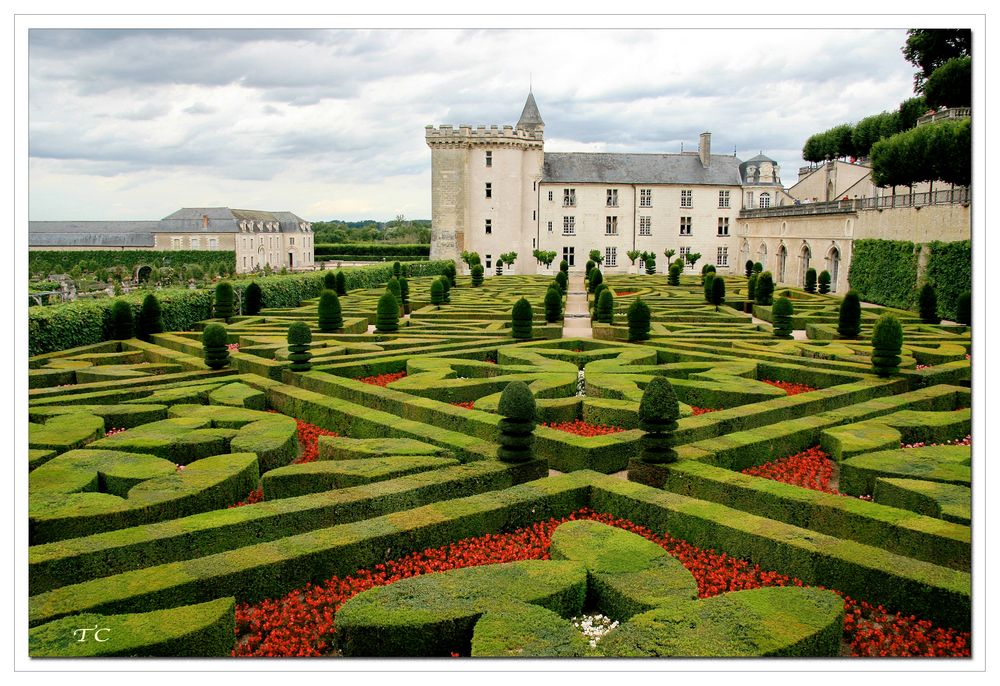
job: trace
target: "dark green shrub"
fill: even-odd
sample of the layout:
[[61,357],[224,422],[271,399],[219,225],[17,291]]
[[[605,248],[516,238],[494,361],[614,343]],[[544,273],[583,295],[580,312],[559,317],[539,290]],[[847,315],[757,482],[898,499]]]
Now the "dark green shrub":
[[399,313],[399,304],[395,294],[391,291],[387,289],[383,294],[378,301],[377,306],[375,330],[380,333],[390,333],[398,331]]
[[603,282],[603,275],[600,269],[594,268],[590,273],[589,290],[592,294],[594,292],[597,286]]
[[164,330],[160,303],[154,294],[149,293],[144,298],[137,323],[137,334],[140,339],[147,341],[151,340],[152,334],[160,333]]
[[754,264],[752,260],[748,259],[745,264],[745,278],[749,278],[753,272]]
[[511,324],[512,334],[515,339],[528,339],[532,338],[532,322],[533,314],[531,305],[526,298],[522,297],[513,305]]
[[725,302],[725,285],[724,278],[720,276],[715,276],[712,280],[711,303],[716,306],[716,309]]
[[614,308],[614,297],[610,288],[605,288],[600,294],[596,310],[596,320],[601,323],[609,324],[613,324]]
[[881,377],[886,377],[898,371],[903,341],[903,333],[902,328],[898,320],[889,313],[881,316],[874,326],[872,336],[872,366],[875,373]]
[[[310,346],[312,339],[312,334],[308,325],[300,321],[290,324],[287,334],[287,340],[289,353],[288,358],[291,363],[289,369],[294,372],[305,372],[311,369],[311,357]],[[337,297],[334,292],[326,291],[335,297]]]
[[244,294],[245,310],[248,315],[258,315],[262,307],[262,291],[259,285],[254,281],[249,284],[246,289]]
[[535,400],[528,386],[522,381],[513,381],[507,385],[501,394],[498,406],[498,413],[503,417],[498,424],[500,432],[497,456],[500,461],[512,463],[528,462],[534,458],[534,435],[536,408]]
[[703,286],[706,278],[709,273],[716,273],[716,266],[709,264],[703,265],[701,272],[702,282]]
[[818,292],[821,294],[829,294],[831,287],[831,274],[825,270],[819,274],[818,281]]
[[484,267],[480,264],[474,264],[471,269],[471,279],[473,287],[481,287],[484,279]]
[[125,340],[133,338],[135,334],[135,325],[132,308],[130,304],[122,300],[115,300],[111,309],[111,338],[114,340]]
[[764,271],[763,264],[760,262],[755,262],[753,267],[753,271],[758,274],[762,273]]
[[861,311],[859,294],[855,290],[850,290],[845,296],[840,306],[838,324],[838,333],[841,337],[850,339],[857,338],[861,330]]
[[331,271],[326,271],[323,277],[324,289],[336,291],[336,277],[335,273]]
[[[875,239],[854,240],[852,258],[847,280],[851,286],[867,302],[910,310],[915,304],[917,284],[919,246],[911,242]],[[929,280],[938,283],[934,278]]]
[[450,293],[451,283],[447,276],[441,275],[443,276],[438,277],[438,281],[441,283],[442,289],[443,304],[450,304]]
[[398,279],[402,276],[402,272],[401,263],[397,261],[395,261],[392,266],[392,273],[394,277]]
[[673,286],[679,286],[680,276],[684,266],[674,263],[670,265],[668,273],[668,285]]
[[931,252],[926,271],[926,280],[935,287],[937,298],[937,312],[944,319],[957,321],[958,301],[962,294],[972,290],[972,258],[971,241],[957,241],[953,242],[933,242],[929,244]]
[[559,321],[562,315],[562,297],[557,285],[555,285],[547,289],[544,301],[546,322],[550,323],[554,323]]
[[588,260],[585,265],[585,281],[589,281],[591,274],[592,270],[595,268],[596,264],[593,260]]
[[444,301],[444,287],[438,279],[436,279],[431,282],[430,289],[430,294],[431,304],[439,308]]
[[674,432],[678,428],[677,420],[680,415],[679,405],[672,386],[666,377],[656,376],[645,387],[638,411],[639,428],[646,432],[641,441],[641,461],[651,464],[664,464],[676,461],[678,455],[674,449]]
[[222,281],[216,285],[215,292],[215,300],[214,309],[215,317],[223,319],[227,321],[234,315],[234,308],[235,298],[232,284],[226,281]]
[[403,310],[403,314],[409,314],[410,312],[409,287],[407,278],[401,275],[398,279]]
[[712,284],[715,278],[715,272],[713,271],[702,274],[702,283],[705,302],[712,303]]
[[771,272],[767,271],[759,274],[756,281],[755,294],[755,299],[756,303],[763,306],[767,306],[771,305],[773,301],[774,283]]
[[629,341],[639,341],[648,339],[649,337],[651,314],[649,306],[639,297],[636,297],[630,305],[627,311],[627,317],[629,332]]
[[811,267],[807,269],[805,276],[804,287],[805,292],[810,293],[816,293],[817,277],[817,271]]
[[337,270],[335,277],[335,290],[338,296],[343,296],[347,294],[346,281],[346,277],[343,271]]
[[448,279],[449,283],[449,287],[454,287],[457,283],[457,271],[454,262],[445,265],[443,272],[443,275]]
[[569,267],[567,260],[563,259],[560,263],[559,270],[564,273],[568,275]]
[[207,366],[212,369],[220,369],[229,365],[228,337],[225,326],[218,323],[209,323],[202,332],[202,339],[204,358]]
[[923,285],[919,293],[918,301],[920,318],[923,323],[932,324],[936,324],[940,323],[940,318],[937,314],[937,296],[934,287],[928,282]]
[[568,277],[566,272],[561,270],[556,274],[555,279],[558,284],[560,290],[563,295],[567,292],[568,284]]
[[645,270],[646,275],[654,275],[656,272],[656,261],[654,255],[650,255],[648,259],[644,260]]
[[957,304],[957,312],[956,319],[957,323],[965,325],[971,325],[972,321],[972,293],[967,291],[960,295]]
[[772,309],[772,318],[773,330],[775,337],[786,339],[792,338],[792,316],[794,309],[791,300],[785,297],[779,297],[774,303]]
[[756,286],[758,274],[754,271],[748,279],[747,284],[747,298],[751,303],[755,300]]
[[603,291],[608,289],[607,284],[603,283],[598,284],[594,291],[592,299],[590,301],[589,308],[593,316],[596,312],[597,306],[600,296]]
[[318,327],[320,332],[327,333],[335,331],[343,328],[343,321],[341,304],[337,295],[334,290],[324,290],[320,297],[318,305]]
[[398,279],[394,276],[387,281],[387,290],[393,294],[397,302],[399,311],[402,312],[402,301],[401,288]]

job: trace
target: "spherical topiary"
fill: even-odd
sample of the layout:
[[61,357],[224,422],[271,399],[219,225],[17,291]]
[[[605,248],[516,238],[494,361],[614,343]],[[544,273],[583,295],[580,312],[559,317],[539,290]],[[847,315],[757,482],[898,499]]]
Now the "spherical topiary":
[[321,332],[326,333],[332,332],[343,328],[343,321],[341,304],[337,295],[334,290],[324,290],[321,294],[318,305],[318,327]]
[[601,323],[609,324],[613,324],[614,306],[614,298],[611,290],[607,288],[601,291],[596,309],[596,320]]
[[725,300],[725,285],[724,278],[720,276],[715,276],[712,281],[711,304],[715,305],[717,310],[720,305],[724,304]]
[[398,280],[400,291],[400,296],[402,303],[404,314],[409,314],[410,312],[409,287],[407,277],[400,276]]
[[247,286],[244,297],[245,303],[245,310],[248,315],[258,315],[263,305],[262,298],[262,291],[259,285],[254,281]]
[[431,304],[439,308],[444,301],[444,288],[440,280],[436,279],[430,283],[430,294]]
[[677,455],[674,449],[674,431],[678,428],[677,420],[680,416],[679,405],[671,384],[665,377],[656,376],[645,387],[638,411],[639,428],[646,432],[641,441],[641,461],[651,464],[664,464],[676,461]]
[[568,275],[569,267],[567,260],[563,259],[565,260],[561,260],[559,268],[560,271]]
[[768,271],[759,274],[756,281],[755,295],[756,303],[765,306],[771,305],[773,301],[774,285],[772,274]]
[[[300,321],[291,324],[288,329],[287,340],[289,353],[288,358],[291,363],[289,369],[294,372],[305,372],[310,370],[312,354],[309,349],[312,339],[312,334],[308,325]],[[323,291],[330,294],[336,299],[336,293],[329,291]]]
[[759,274],[763,272],[764,270],[763,264],[760,262],[755,262],[753,266],[753,270],[754,272]]
[[398,331],[399,313],[399,304],[393,292],[387,289],[380,298],[377,304],[376,321],[376,332],[383,333],[389,333]]
[[872,366],[875,373],[882,377],[888,376],[898,371],[903,340],[903,332],[899,321],[891,314],[882,315],[874,326],[872,334]]
[[839,308],[838,333],[842,338],[857,338],[861,330],[861,311],[859,294],[855,290],[850,290],[845,296]]
[[629,341],[639,341],[649,339],[651,313],[649,307],[641,298],[637,297],[630,305],[627,311],[627,315],[629,334]]
[[448,279],[449,283],[449,287],[455,286],[457,282],[457,271],[454,262],[450,262],[446,264],[443,270],[443,275]]
[[402,268],[400,262],[397,261],[392,264],[392,276],[398,279],[402,276]]
[[323,277],[324,288],[330,290],[336,291],[336,277],[335,273],[331,271],[327,271]]
[[557,285],[547,289],[544,301],[546,322],[551,323],[556,323],[561,319],[562,313],[562,297]]
[[150,293],[145,296],[143,301],[136,327],[138,337],[143,340],[147,341],[151,340],[152,334],[163,332],[162,312],[160,304],[158,300],[154,294]]
[[919,293],[918,301],[920,318],[923,323],[934,324],[940,323],[940,318],[937,314],[937,296],[934,287],[927,281],[922,287]]
[[745,264],[745,278],[749,278],[753,272],[754,265],[753,261],[748,259]]
[[956,319],[957,323],[965,325],[971,325],[972,321],[972,293],[967,291],[961,294],[958,299],[957,306]]
[[511,324],[512,334],[515,339],[528,339],[532,338],[532,321],[533,315],[532,308],[528,300],[522,297],[513,305]]
[[670,265],[668,273],[668,285],[673,286],[679,286],[680,278],[683,268],[683,267],[675,263]]
[[234,312],[235,294],[232,286],[229,282],[223,281],[216,285],[214,311],[215,317],[227,320],[233,316]]
[[818,275],[818,292],[821,294],[829,294],[831,287],[831,274],[825,270]]
[[712,301],[712,283],[715,278],[715,272],[711,271],[702,275],[702,279],[704,296],[705,301],[711,303]]
[[337,270],[335,277],[335,290],[338,296],[343,296],[347,294],[346,281],[346,276],[343,271]]
[[654,275],[656,272],[656,263],[655,256],[651,255],[646,259],[644,260],[645,270],[646,275]]
[[772,318],[773,330],[775,337],[786,339],[792,338],[792,316],[794,309],[791,300],[785,297],[779,297],[774,303],[772,310]]
[[480,264],[475,264],[471,270],[471,281],[473,287],[481,287],[484,279],[484,267]]
[[111,308],[111,338],[114,340],[125,340],[133,338],[135,334],[135,325],[133,313],[131,305],[121,300],[115,300]]
[[530,461],[534,458],[534,438],[533,433],[535,426],[536,405],[535,400],[528,386],[522,381],[513,381],[507,385],[501,394],[498,406],[498,413],[503,417],[497,425],[500,431],[497,458],[502,462],[518,463]]
[[804,290],[808,293],[816,293],[817,277],[817,271],[811,267],[806,270],[804,285]]
[[204,358],[207,366],[212,369],[220,369],[229,365],[228,335],[225,327],[218,323],[209,323],[202,332],[202,339]]
[[589,290],[592,294],[594,292],[598,284],[603,283],[603,275],[600,269],[594,268],[590,274]]
[[556,274],[555,279],[559,286],[561,293],[564,294],[567,292],[568,284],[568,277],[566,272],[561,270]]

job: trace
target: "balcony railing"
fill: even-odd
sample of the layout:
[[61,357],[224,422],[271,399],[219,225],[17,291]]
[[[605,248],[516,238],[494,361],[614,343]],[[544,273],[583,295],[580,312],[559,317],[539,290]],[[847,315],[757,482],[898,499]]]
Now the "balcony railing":
[[971,117],[971,108],[965,107],[945,109],[934,113],[924,115],[918,118],[916,122],[916,126],[932,123],[949,119],[953,119]]
[[866,210],[880,210],[896,208],[921,207],[933,205],[966,204],[970,202],[970,191],[966,186],[954,189],[920,193],[889,195],[885,196],[800,204],[758,209],[741,210],[739,218],[757,218],[851,213]]

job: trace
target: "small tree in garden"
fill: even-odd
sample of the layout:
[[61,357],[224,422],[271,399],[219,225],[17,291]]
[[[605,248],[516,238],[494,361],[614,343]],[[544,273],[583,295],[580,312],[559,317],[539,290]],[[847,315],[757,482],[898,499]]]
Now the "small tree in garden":
[[900,365],[903,340],[903,330],[898,320],[892,314],[886,314],[881,316],[874,326],[872,336],[872,364],[873,370],[879,377],[886,377],[897,372]]
[[531,305],[526,298],[522,297],[513,305],[511,322],[512,336],[516,339],[528,339],[532,338],[532,324],[533,314]]
[[143,340],[147,341],[151,340],[152,335],[163,332],[162,312],[160,304],[158,300],[154,294],[150,293],[145,296],[142,304],[136,327],[138,337]]
[[555,284],[547,289],[544,301],[546,322],[551,323],[555,323],[559,321],[562,316],[562,297],[559,288]]
[[600,250],[596,249],[589,250],[589,260],[595,262],[598,266],[602,264],[604,260],[603,254]]
[[668,285],[673,286],[679,286],[680,278],[683,269],[682,265],[674,263],[669,266],[668,281]]
[[392,266],[392,273],[393,277],[397,278],[397,279],[401,277],[402,273],[402,269],[400,261],[395,261]]
[[816,292],[817,278],[817,271],[811,267],[806,270],[804,285],[804,289],[806,292],[811,294]]
[[121,300],[116,300],[111,307],[111,338],[114,340],[125,340],[133,338],[135,334],[135,324],[131,305]]
[[715,273],[716,269],[714,265],[708,264],[704,264],[701,270],[702,285],[704,285],[706,277],[708,273]]
[[499,276],[503,274],[503,261],[502,256],[496,260],[495,267],[495,274]]
[[439,279],[436,279],[430,283],[430,294],[431,304],[440,309],[440,305],[444,302],[444,289]]
[[450,289],[451,287],[449,279],[445,276],[440,276],[437,280],[441,283],[443,291],[443,300],[444,304],[450,304]]
[[500,259],[504,265],[512,268],[518,256],[516,252],[507,252],[500,255]]
[[335,290],[338,296],[343,296],[347,294],[346,281],[346,276],[343,271],[337,270],[335,277],[336,280],[335,285]]
[[861,311],[859,294],[854,290],[850,290],[845,296],[839,308],[838,329],[838,333],[841,337],[850,339],[857,338],[861,330]]
[[327,333],[335,331],[343,328],[343,322],[342,311],[339,299],[335,291],[326,289],[322,292],[318,304],[318,327],[320,332]]
[[829,294],[831,287],[831,274],[825,270],[819,274],[818,281],[818,292],[821,294]]
[[745,264],[745,278],[749,278],[753,272],[754,265],[753,261],[748,259]]
[[206,326],[202,334],[202,341],[205,364],[212,369],[220,369],[228,366],[230,357],[228,347],[228,335],[226,329],[222,324],[213,322]]
[[591,278],[591,273],[594,269],[596,267],[596,263],[591,260],[587,260],[585,267],[585,281],[589,282],[590,276]]
[[589,303],[589,308],[592,313],[596,313],[597,304],[601,294],[603,291],[608,289],[607,284],[603,283],[598,284],[594,291],[593,295]]
[[671,264],[671,260],[676,253],[674,249],[669,248],[664,250],[664,255],[666,259],[668,265]]
[[677,421],[680,415],[679,404],[672,386],[666,377],[656,376],[645,387],[638,411],[639,426],[645,433],[641,440],[640,460],[649,464],[668,464],[677,460],[677,454],[674,448],[674,433],[678,426]]
[[606,288],[601,292],[596,309],[596,320],[601,323],[609,324],[613,324],[614,308],[614,297],[610,289]]
[[[457,277],[457,271],[454,262],[449,262],[444,268],[442,273],[449,280],[449,287],[452,287],[456,285]],[[508,261],[507,256],[513,255],[516,259],[516,253],[509,253],[503,256],[505,264],[513,264],[513,258]]]
[[569,267],[568,261],[564,259],[565,260],[561,260],[559,270],[564,273],[568,275]]
[[323,277],[324,288],[330,290],[336,291],[336,277],[335,273],[331,271],[326,271]]
[[764,306],[771,305],[773,301],[774,285],[773,278],[770,271],[760,273],[756,281],[755,296],[757,304]]
[[388,288],[379,299],[377,305],[375,331],[379,333],[390,333],[398,331],[399,313],[399,304],[395,295]]
[[[303,322],[299,321],[291,324],[288,329],[287,336],[287,341],[289,353],[288,358],[291,363],[289,369],[294,372],[308,372],[311,368],[311,357],[310,346],[312,339],[312,334],[308,325]],[[324,291],[336,298],[335,292]]]
[[763,264],[760,262],[755,262],[753,268],[754,272],[759,274],[763,272],[764,270]]
[[534,435],[536,408],[535,400],[528,386],[522,381],[513,381],[507,385],[501,394],[498,406],[498,412],[502,418],[497,425],[500,432],[497,459],[509,463],[522,463],[534,459]]
[[245,288],[244,297],[245,310],[248,315],[256,315],[260,313],[263,304],[262,299],[262,291],[259,285],[254,280]]
[[603,282],[603,277],[602,272],[596,268],[591,271],[589,286],[590,293],[593,293],[597,286]]
[[725,302],[725,283],[723,277],[719,276],[715,276],[712,281],[711,303],[716,306],[716,311],[718,311],[719,306]]
[[747,299],[752,303],[755,299],[756,289],[756,285],[758,277],[757,272],[752,272],[750,276],[747,281]]
[[920,318],[923,323],[932,324],[936,324],[940,323],[940,318],[937,314],[937,298],[935,288],[927,281],[922,287],[919,293],[918,301]]
[[484,269],[481,264],[474,264],[471,269],[471,279],[473,287],[480,287],[483,285],[484,275]]
[[648,275],[654,275],[656,272],[656,262],[654,254],[650,253],[649,257],[644,261],[645,267],[645,273]]
[[630,259],[632,266],[635,266],[635,263],[640,256],[641,252],[634,249],[626,252],[626,256]]
[[410,312],[409,287],[407,277],[401,276],[398,280],[400,289],[400,293],[404,314],[409,314]]
[[972,321],[972,294],[967,291],[961,294],[958,299],[957,306],[956,319],[957,323],[964,325],[971,325]]
[[567,291],[568,285],[568,277],[566,272],[560,270],[555,276],[555,279],[558,284],[560,290],[564,295]]
[[541,259],[540,260],[547,270],[550,268],[552,263],[555,259],[557,255],[556,251],[542,251],[540,255]]
[[637,297],[630,305],[627,311],[627,317],[629,332],[629,341],[639,341],[648,339],[649,337],[651,314],[649,307],[641,298]]
[[226,281],[222,281],[217,284],[215,290],[215,317],[223,319],[227,321],[234,315],[234,307],[235,297],[232,285]]
[[794,309],[791,300],[785,297],[779,297],[774,303],[772,309],[772,316],[773,330],[775,337],[785,339],[792,338],[792,317]]
[[689,252],[686,256],[686,260],[692,269],[696,263],[701,257],[701,253],[695,253]]
[[400,285],[398,279],[394,276],[387,281],[387,290],[393,294],[397,301],[399,311],[402,312],[402,298]]
[[705,301],[711,303],[712,299],[712,283],[715,278],[715,272],[710,272],[702,274],[703,289]]

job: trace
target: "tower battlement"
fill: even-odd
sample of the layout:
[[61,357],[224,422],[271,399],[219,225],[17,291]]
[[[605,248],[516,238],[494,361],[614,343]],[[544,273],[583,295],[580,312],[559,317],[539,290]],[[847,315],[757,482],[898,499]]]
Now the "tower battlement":
[[518,129],[510,125],[478,125],[474,127],[470,125],[461,125],[456,127],[451,125],[441,125],[437,127],[428,124],[425,128],[425,140],[428,146],[450,146],[470,147],[476,145],[514,144],[529,147],[541,147],[543,143],[543,131],[539,129],[533,130]]

